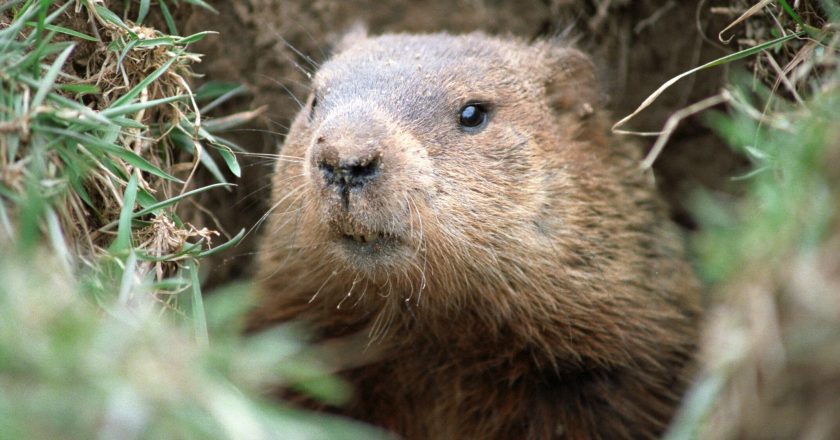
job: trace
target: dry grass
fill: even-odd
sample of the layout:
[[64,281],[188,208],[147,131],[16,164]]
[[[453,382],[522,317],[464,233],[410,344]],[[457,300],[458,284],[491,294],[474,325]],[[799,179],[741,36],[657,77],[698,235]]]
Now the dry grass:
[[[203,225],[190,225],[178,216],[178,207],[203,191],[221,191],[230,176],[239,176],[238,147],[218,135],[220,131],[256,117],[260,110],[208,120],[201,115],[242,90],[235,85],[211,84],[199,91],[191,91],[192,67],[200,58],[189,45],[208,34],[179,37],[167,2],[136,1],[127,13],[116,16],[109,7],[122,3],[93,0],[43,2],[14,0],[0,6],[0,232],[0,430],[18,437],[249,437],[367,437],[376,434],[278,408],[258,397],[265,384],[300,381],[325,398],[341,398],[342,386],[327,379],[312,380],[322,369],[296,356],[304,352],[295,335],[275,334],[245,342],[240,338],[237,317],[248,305],[242,290],[203,302],[197,269],[205,257],[238,241]],[[753,162],[750,174],[741,177],[747,195],[737,201],[715,193],[698,194],[694,212],[702,228],[695,240],[699,269],[709,285],[711,309],[703,343],[701,373],[671,433],[671,438],[840,438],[840,423],[834,413],[840,406],[840,198],[840,98],[837,49],[840,8],[835,1],[735,1],[709,10],[732,23],[717,35],[718,43],[735,45],[737,55],[709,62],[674,81],[693,81],[694,73],[736,62],[749,74],[707,99],[674,111],[643,167],[651,165],[683,118],[726,103],[727,111],[708,118],[721,135]],[[601,1],[587,24],[593,33],[603,29],[611,11],[629,2]],[[637,33],[674,12],[680,3],[670,1],[633,31]],[[166,33],[142,23],[150,10],[164,19]],[[192,177],[202,167],[216,182],[199,187]]]
[[[168,34],[118,15],[102,1],[14,0],[0,4],[0,387],[0,438],[376,438],[379,433],[349,422],[290,410],[261,396],[268,384],[292,384],[320,398],[338,402],[347,392],[310,358],[300,336],[286,329],[243,340],[240,317],[250,305],[247,285],[211,297],[207,305],[200,289],[199,265],[203,259],[238,242],[245,231],[218,245],[219,232],[182,221],[176,209],[199,193],[228,187],[227,176],[239,176],[238,147],[215,133],[257,116],[258,110],[205,121],[201,113],[238,92],[238,86],[213,83],[194,93],[191,89],[192,65],[201,58],[188,47],[211,32],[182,37]],[[139,1],[130,15],[140,19],[156,7],[168,23],[173,21],[165,2]],[[192,183],[197,169],[205,168],[218,182],[202,186]]]
[[840,181],[836,170],[840,152],[838,117],[840,113],[840,76],[838,72],[838,7],[836,2],[740,2],[712,11],[732,17],[732,24],[720,33],[721,42],[733,40],[743,52],[788,35],[800,35],[743,60],[749,73],[723,91],[729,103],[727,114],[713,114],[708,120],[729,143],[751,159],[752,170],[741,178],[747,191],[743,199],[734,200],[709,193],[698,195],[695,205],[702,232],[694,239],[700,256],[699,267],[710,286],[710,309],[700,357],[702,370],[673,428],[669,438],[792,438],[827,439],[840,437],[840,423],[835,414],[840,405],[840,250]]
[[[30,2],[15,2],[6,7],[4,17],[8,23],[13,17],[24,24],[8,34],[9,42],[20,47],[21,55],[43,55],[37,63],[52,70],[42,77],[34,61],[28,69],[10,68],[4,77],[9,104],[3,113],[3,132],[7,135],[0,138],[0,179],[8,191],[5,210],[9,219],[21,218],[20,206],[13,201],[30,190],[46,195],[43,206],[57,222],[53,244],[66,243],[69,248],[58,252],[96,270],[99,259],[115,253],[114,247],[121,227],[130,239],[118,244],[141,255],[140,272],[153,272],[159,282],[180,270],[180,262],[207,252],[217,232],[182,222],[175,213],[188,189],[198,193],[216,186],[191,187],[191,178],[200,166],[208,168],[220,183],[226,183],[224,174],[206,149],[220,149],[231,174],[240,173],[233,151],[236,146],[211,134],[202,123],[200,107],[190,86],[191,66],[201,58],[187,47],[212,32],[185,37],[164,34],[150,27],[122,19],[97,1],[57,2],[43,14]],[[125,204],[131,178],[136,180],[133,197],[140,209]],[[43,162],[33,171],[33,151],[43,145],[49,146],[38,159]],[[26,218],[24,224],[33,220],[43,232],[51,232],[43,220]],[[12,67],[19,61],[11,51],[6,61]],[[6,238],[17,235],[10,225]],[[120,217],[125,211],[131,215],[120,223]],[[49,183],[57,190],[43,191]],[[158,297],[168,297],[171,292],[163,292]]]

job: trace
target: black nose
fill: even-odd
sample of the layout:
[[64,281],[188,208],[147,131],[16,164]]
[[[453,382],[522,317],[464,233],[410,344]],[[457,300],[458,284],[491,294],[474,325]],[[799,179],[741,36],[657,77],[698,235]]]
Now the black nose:
[[332,160],[328,158],[323,158],[319,161],[318,165],[323,175],[325,182],[329,185],[337,186],[341,190],[352,188],[359,188],[364,186],[375,180],[381,173],[381,160],[378,155],[360,158],[344,159],[344,158]]

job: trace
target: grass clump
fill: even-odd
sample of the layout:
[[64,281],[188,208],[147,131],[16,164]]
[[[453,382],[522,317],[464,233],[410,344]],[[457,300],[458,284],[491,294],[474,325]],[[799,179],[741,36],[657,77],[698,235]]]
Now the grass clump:
[[[244,90],[236,85],[212,83],[196,91],[191,90],[192,65],[201,59],[188,46],[213,32],[179,36],[169,7],[178,3],[138,1],[120,13],[103,1],[13,0],[0,4],[0,389],[0,437],[13,438],[376,438],[379,433],[336,417],[314,416],[278,404],[264,397],[272,385],[288,384],[333,404],[348,395],[343,385],[328,376],[291,328],[242,339],[242,315],[249,306],[248,286],[240,286],[204,299],[200,287],[200,263],[205,257],[236,244],[244,233],[218,240],[216,231],[187,223],[177,213],[197,193],[222,190],[241,171],[235,155],[241,149],[217,133],[254,117],[255,111],[207,120],[203,114]],[[154,11],[165,19],[169,35],[141,23]],[[193,177],[203,167],[217,182],[197,187]],[[206,7],[203,1],[185,2]]]
[[43,251],[30,255],[38,265],[7,252],[0,256],[0,366],[0,432],[3,438],[146,438],[349,439],[382,437],[375,431],[340,419],[313,415],[281,406],[262,397],[263,390],[279,383],[304,383],[308,389],[321,390],[321,397],[334,402],[346,393],[341,384],[329,379],[317,365],[306,358],[306,349],[288,328],[244,340],[237,335],[236,311],[248,307],[239,288],[213,295],[207,305],[210,345],[199,344],[181,320],[160,317],[161,306],[149,294],[149,280],[127,278],[120,291],[134,294],[98,306],[84,299],[84,288],[71,275],[60,270],[56,256]]
[[[145,259],[154,259],[160,280],[167,272],[163,263],[177,261],[177,257],[204,255],[213,232],[188,226],[175,215],[175,206],[184,198],[197,167],[206,167],[217,179],[220,185],[192,189],[192,194],[226,185],[224,174],[206,149],[216,146],[233,176],[240,173],[233,151],[237,146],[211,134],[213,124],[201,124],[201,109],[189,86],[190,64],[200,60],[198,55],[188,51],[188,45],[208,35],[209,31],[186,37],[165,35],[149,27],[128,23],[97,2],[82,2],[73,13],[74,2],[15,2],[5,6],[4,16],[10,22],[0,35],[0,46],[7,48],[2,55],[2,122],[4,135],[0,143],[3,177],[3,212],[18,211],[20,231],[13,231],[11,215],[5,213],[6,237],[20,236],[24,245],[37,240],[39,230],[64,235],[63,240],[53,236],[53,244],[68,243],[73,249],[57,251],[65,256],[80,256],[89,267],[96,266],[93,257],[114,246],[125,252],[130,235]],[[58,218],[61,228],[47,229],[43,220],[29,216]],[[129,198],[143,210],[137,211],[123,202]],[[192,239],[202,243],[198,246],[184,246]],[[123,210],[132,213],[118,221]]]
[[741,183],[745,195],[736,199],[718,194],[704,193],[697,196],[694,209],[702,231],[694,239],[699,258],[698,267],[709,286],[709,307],[699,358],[702,370],[669,434],[670,439],[699,438],[837,438],[840,434],[840,422],[836,417],[840,379],[840,237],[840,125],[840,70],[838,66],[840,8],[833,2],[778,2],[743,3],[736,21],[721,33],[721,41],[733,40],[744,50],[784,36],[796,36],[747,60],[751,75],[742,75],[722,93],[729,110],[708,115],[708,121],[729,144],[751,161],[749,171],[734,178]]
[[815,438],[836,438],[840,433],[840,425],[833,415],[838,405],[837,386],[840,381],[840,275],[840,177],[837,166],[840,160],[840,133],[836,115],[840,114],[840,77],[833,78],[805,102],[758,118],[761,106],[739,94],[733,99],[733,114],[712,118],[722,135],[753,160],[752,171],[745,177],[746,195],[736,202],[705,194],[697,197],[696,208],[703,231],[695,240],[700,257],[699,267],[710,286],[710,306],[700,356],[703,372],[690,393],[671,438],[801,438],[814,429]]

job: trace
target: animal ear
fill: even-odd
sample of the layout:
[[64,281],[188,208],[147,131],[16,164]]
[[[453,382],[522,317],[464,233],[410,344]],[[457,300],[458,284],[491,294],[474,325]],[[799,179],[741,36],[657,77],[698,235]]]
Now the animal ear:
[[331,50],[334,56],[367,39],[368,35],[366,26],[362,23],[357,21],[346,31],[340,37]]
[[544,41],[536,44],[538,49],[542,52],[545,65],[545,86],[547,98],[550,106],[560,113],[573,113],[582,118],[586,118],[602,106],[604,99],[597,76],[595,65],[589,57],[579,50],[563,46],[557,42],[549,41]]

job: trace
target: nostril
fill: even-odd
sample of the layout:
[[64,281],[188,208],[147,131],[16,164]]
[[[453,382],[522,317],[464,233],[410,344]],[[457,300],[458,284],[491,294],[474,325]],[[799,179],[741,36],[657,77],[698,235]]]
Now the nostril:
[[337,177],[335,171],[335,167],[325,161],[320,161],[318,165],[319,169],[320,169],[325,180],[328,184],[332,184],[337,183],[336,180]]
[[379,173],[381,166],[379,157],[375,157],[366,162],[363,162],[349,166],[349,174],[353,177],[358,179],[373,178]]
[[350,161],[342,160],[337,163],[326,159],[318,160],[318,166],[326,184],[331,185],[335,185],[346,188],[351,187],[359,188],[365,185],[376,179],[381,172],[382,166],[381,159],[378,155],[374,157]]
[[356,161],[342,166],[342,170],[345,175],[345,182],[352,187],[360,187],[369,183],[377,177],[381,171],[381,161],[380,157],[376,156],[368,159]]

